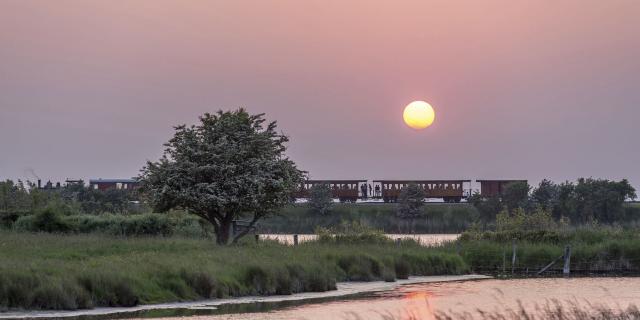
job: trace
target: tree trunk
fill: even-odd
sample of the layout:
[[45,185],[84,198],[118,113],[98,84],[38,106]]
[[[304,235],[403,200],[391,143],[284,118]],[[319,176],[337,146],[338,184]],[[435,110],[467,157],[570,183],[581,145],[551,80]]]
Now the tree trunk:
[[232,225],[229,223],[221,222],[220,226],[216,232],[216,243],[219,245],[226,245],[229,243],[231,236],[231,229]]

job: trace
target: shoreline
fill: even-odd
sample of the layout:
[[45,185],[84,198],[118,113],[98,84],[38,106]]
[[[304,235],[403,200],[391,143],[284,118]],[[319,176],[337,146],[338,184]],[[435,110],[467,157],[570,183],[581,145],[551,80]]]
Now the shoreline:
[[411,277],[405,280],[397,280],[393,282],[374,281],[370,282],[337,282],[337,289],[323,292],[311,292],[288,295],[254,296],[231,298],[155,304],[141,305],[133,307],[102,307],[90,309],[63,311],[51,310],[19,311],[0,312],[0,319],[22,319],[45,318],[61,318],[95,316],[131,313],[143,311],[175,309],[215,309],[219,306],[223,305],[244,304],[251,303],[313,300],[326,298],[343,297],[357,294],[391,290],[399,286],[412,284],[469,281],[492,279],[494,277],[475,274],[456,276],[429,276]]

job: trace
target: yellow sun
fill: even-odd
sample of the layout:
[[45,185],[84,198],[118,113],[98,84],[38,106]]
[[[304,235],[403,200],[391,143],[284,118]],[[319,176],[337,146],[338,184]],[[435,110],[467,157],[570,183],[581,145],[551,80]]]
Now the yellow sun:
[[405,123],[410,127],[414,129],[423,129],[428,127],[433,123],[435,118],[435,114],[434,110],[432,106],[426,102],[422,101],[414,101],[405,107],[403,114],[403,118]]

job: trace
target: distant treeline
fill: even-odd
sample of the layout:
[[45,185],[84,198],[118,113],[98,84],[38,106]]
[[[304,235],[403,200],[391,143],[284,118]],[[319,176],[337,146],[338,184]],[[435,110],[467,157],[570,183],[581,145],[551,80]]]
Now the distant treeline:
[[[277,215],[269,217],[259,222],[257,232],[264,233],[313,233],[319,228],[325,228],[352,223],[357,223],[389,233],[458,233],[481,224],[483,230],[496,230],[496,221],[507,217],[526,230],[527,222],[549,215],[554,222],[572,226],[597,223],[608,225],[637,226],[640,221],[640,205],[623,203],[628,199],[635,198],[635,191],[626,180],[616,181],[590,179],[580,179],[576,182],[565,182],[558,185],[545,179],[534,189],[524,183],[508,184],[500,197],[483,197],[478,194],[473,195],[466,204],[426,204],[419,208],[418,214],[408,217],[399,213],[400,204],[333,204],[324,211],[319,211],[304,202],[283,208]],[[40,189],[31,183],[15,182],[8,180],[0,183],[0,227],[21,231],[71,233],[97,233],[128,236],[144,235],[206,237],[212,234],[199,218],[187,215],[181,211],[174,211],[169,214],[155,214],[141,199],[142,195],[130,190],[94,190],[78,184],[56,189]]]
[[558,184],[544,179],[537,187],[532,188],[525,182],[515,182],[507,185],[500,196],[484,197],[478,193],[470,197],[469,201],[478,211],[482,221],[491,223],[495,221],[498,214],[504,212],[511,214],[522,212],[526,214],[542,210],[549,213],[557,220],[564,220],[573,225],[579,225],[594,222],[608,224],[628,222],[640,219],[640,208],[631,206],[625,206],[625,200],[636,199],[636,192],[626,179],[619,181],[612,181],[604,179],[582,178],[573,183],[568,181]]
[[0,226],[9,227],[22,216],[35,214],[47,208],[63,215],[90,214],[94,215],[107,213],[118,214],[132,214],[150,212],[149,208],[139,201],[139,195],[135,191],[114,189],[102,190],[91,189],[79,184],[72,184],[62,188],[50,189],[41,189],[31,182],[6,180],[0,182]]

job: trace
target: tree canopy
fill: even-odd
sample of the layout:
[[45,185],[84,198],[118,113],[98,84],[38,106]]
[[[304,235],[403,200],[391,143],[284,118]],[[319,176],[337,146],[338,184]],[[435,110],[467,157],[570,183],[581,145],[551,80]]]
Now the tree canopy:
[[[181,208],[210,222],[214,227],[217,243],[222,244],[236,241],[247,233],[259,220],[292,201],[291,194],[303,180],[303,174],[285,154],[288,137],[276,131],[276,122],[271,122],[265,125],[263,114],[251,115],[243,109],[233,111],[219,111],[214,114],[207,113],[199,118],[200,124],[190,126],[182,125],[175,127],[175,136],[165,144],[166,149],[162,157],[156,162],[149,162],[142,170],[140,179],[154,209],[162,212],[175,208]],[[244,217],[249,217],[248,226],[241,232],[234,234],[232,228],[234,221]]]

